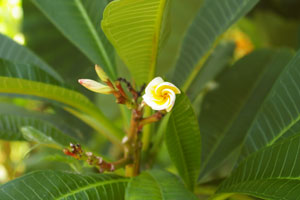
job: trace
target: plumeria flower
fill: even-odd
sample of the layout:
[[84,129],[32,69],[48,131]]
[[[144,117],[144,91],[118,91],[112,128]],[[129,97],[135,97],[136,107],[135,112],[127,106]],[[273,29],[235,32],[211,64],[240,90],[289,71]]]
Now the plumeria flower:
[[168,82],[164,82],[164,80],[160,77],[156,77],[148,84],[145,90],[145,95],[144,93],[143,98],[144,102],[154,110],[165,110],[168,112],[170,112],[174,105],[176,98],[176,94],[180,94],[181,93],[179,89],[173,84]]
[[[79,79],[78,81],[81,85],[90,90],[97,93],[106,94],[110,94],[114,92],[114,90],[110,87],[106,85],[100,83],[93,80],[87,79]],[[107,82],[108,80],[108,78],[104,71],[97,65],[95,67],[96,72],[99,77],[103,82]]]

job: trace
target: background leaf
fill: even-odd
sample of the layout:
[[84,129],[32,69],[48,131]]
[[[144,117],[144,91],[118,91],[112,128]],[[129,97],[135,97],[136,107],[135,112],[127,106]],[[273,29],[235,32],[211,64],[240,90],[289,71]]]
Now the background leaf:
[[214,80],[219,73],[229,64],[229,62],[232,58],[235,47],[235,44],[231,42],[222,42],[216,47],[207,61],[200,70],[197,76],[194,80],[192,84],[193,87],[189,87],[189,88],[186,93],[188,93],[187,94],[191,100],[193,102],[196,98],[203,90],[209,81],[210,81]]
[[202,109],[199,118],[200,129],[203,136],[203,146],[202,157],[203,163],[201,171],[201,178],[208,175],[211,171],[217,168],[227,159],[241,147],[246,136],[247,131],[274,83],[289,61],[292,56],[288,50],[259,50],[252,53],[235,63],[235,65],[227,69],[218,77],[217,81],[218,87],[206,95],[203,101]]
[[185,92],[189,88],[191,84],[196,77],[205,61],[209,56],[215,43],[222,33],[223,33],[233,24],[239,19],[249,12],[258,1],[259,0],[225,0],[221,1],[217,0],[205,0],[197,15],[186,33],[179,57],[174,70],[173,80],[178,86],[182,86]]
[[105,8],[102,24],[103,31],[114,46],[122,59],[129,69],[134,80],[139,85],[149,81],[154,77],[159,47],[161,38],[164,34],[164,26],[167,22],[166,16],[168,7],[168,0],[154,0],[150,1],[146,0],[137,1],[125,0],[120,1],[113,1]]
[[[89,77],[96,80],[96,75],[93,67],[93,63],[78,49],[62,34],[34,4],[32,1],[22,1],[23,14],[24,14],[22,22],[22,31],[26,39],[26,47],[30,48],[33,51],[41,58],[51,65],[60,75],[64,77],[64,81],[70,84],[79,89],[82,88],[80,84],[77,84],[77,80],[80,78]],[[98,15],[102,10],[95,7],[95,11]]]
[[4,59],[9,60],[15,63],[30,64],[40,67],[41,69],[45,71],[58,80],[62,82],[63,79],[47,64],[32,52],[28,49],[25,47],[20,45],[11,39],[4,35],[0,34],[0,45],[1,43],[0,50],[0,58]]
[[[36,133],[38,132],[40,136],[41,137],[48,138],[54,142],[62,146],[68,146],[69,142],[76,143],[74,139],[67,135],[63,133],[58,129],[49,123],[46,122],[32,117],[26,117],[22,116],[10,115],[1,114],[0,117],[0,136],[1,140],[24,140],[24,135],[20,132],[24,132],[21,129],[27,126],[34,127],[36,131]],[[30,130],[23,130],[25,131],[29,134],[31,134],[27,131],[32,131]],[[30,141],[34,141],[32,140],[27,140]]]
[[42,10],[45,14],[63,34],[85,54],[93,63],[98,64],[109,74],[111,78],[116,79],[116,71],[114,63],[114,57],[113,48],[106,39],[100,28],[100,24],[102,16],[102,11],[107,2],[106,0],[98,0],[100,1],[92,0],[62,0],[58,2],[55,2],[51,0],[31,0],[38,8]]
[[179,173],[182,178],[189,188],[193,190],[194,186],[199,174],[200,168],[201,156],[201,137],[196,117],[188,98],[185,94],[180,94],[177,98],[175,105],[170,116],[166,131],[165,140],[169,154]]
[[300,115],[300,107],[298,103],[300,99],[299,90],[300,90],[299,86],[300,82],[299,80],[300,76],[300,50],[294,57],[285,68],[276,82],[273,86],[266,99],[264,103],[261,107],[254,119],[252,124],[248,131],[246,140],[245,145],[243,149],[243,157],[265,146],[272,144],[283,137],[286,137],[295,134],[299,133],[300,129],[299,117]]
[[89,175],[82,175],[64,172],[54,171],[37,171],[16,179],[0,187],[0,194],[1,198],[6,199],[17,200],[40,199],[82,199],[91,200],[98,199],[107,200],[116,199],[120,200],[124,199],[125,190],[128,179],[113,174]]
[[42,69],[34,65],[30,64],[26,64],[14,63],[7,60],[1,59],[0,60],[0,76],[10,77],[14,77],[29,80],[40,82],[49,83],[55,85],[67,87],[61,82],[60,82],[48,73]]
[[66,136],[66,140],[56,140],[63,144],[68,144],[68,142],[64,143],[62,142],[67,140],[69,141],[75,141],[68,136],[70,136],[82,140],[82,136],[78,130],[75,126],[69,127],[64,120],[59,115],[55,114],[46,113],[30,110],[8,103],[0,102],[0,138],[3,140],[24,140],[20,128],[26,126],[31,126],[41,131],[47,135],[58,135],[62,134]]
[[235,169],[230,177],[223,182],[217,192],[218,194],[227,193],[239,193],[246,194],[265,199],[282,200],[294,200],[299,197],[300,187],[299,174],[300,176],[299,163],[300,136],[298,135],[282,141],[266,148],[264,148],[250,156],[245,160]]
[[187,190],[177,177],[172,174],[168,172],[157,170],[153,170],[144,172],[139,176],[134,178],[130,181],[126,190],[126,195],[125,199],[128,200],[174,200],[196,200],[197,198],[192,193]]

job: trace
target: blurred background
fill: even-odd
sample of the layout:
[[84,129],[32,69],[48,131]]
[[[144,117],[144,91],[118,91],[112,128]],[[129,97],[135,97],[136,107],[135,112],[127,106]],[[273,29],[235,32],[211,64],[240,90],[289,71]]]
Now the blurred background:
[[[0,0],[0,33],[10,37],[20,44],[25,45],[56,69],[72,87],[79,90],[86,95],[93,99],[96,103],[106,115],[117,123],[121,122],[118,108],[114,103],[112,97],[102,96],[96,96],[80,87],[77,81],[80,78],[85,78],[96,79],[95,75],[93,65],[77,48],[66,39],[29,0]],[[289,48],[295,51],[300,47],[300,0],[262,0],[249,14],[230,29],[223,37],[224,40],[231,40],[235,42],[236,48],[232,57],[232,62],[244,56],[257,48],[273,48],[284,47]],[[0,185],[23,174],[32,170],[51,168],[80,170],[80,165],[78,162],[63,156],[61,151],[54,149],[40,146],[33,143],[23,142],[12,142],[0,141]],[[180,47],[180,43],[188,26],[201,5],[202,0],[172,0],[172,29],[159,57],[158,66],[158,74],[165,74],[173,66]],[[90,128],[73,118],[64,113],[66,117],[61,121],[73,126],[68,128],[76,129],[78,133],[78,137],[84,138],[88,142],[92,149],[105,155],[115,154],[107,142],[98,134],[94,134]],[[38,101],[32,100],[24,100],[0,96],[0,100],[15,105],[20,105],[31,110],[43,110],[50,113],[55,109]],[[158,164],[167,167],[170,165],[166,151],[163,147],[158,159]],[[127,77],[128,73],[125,68],[120,65],[120,75]],[[54,161],[58,161],[62,164],[54,164]],[[92,137],[94,140],[87,140]]]

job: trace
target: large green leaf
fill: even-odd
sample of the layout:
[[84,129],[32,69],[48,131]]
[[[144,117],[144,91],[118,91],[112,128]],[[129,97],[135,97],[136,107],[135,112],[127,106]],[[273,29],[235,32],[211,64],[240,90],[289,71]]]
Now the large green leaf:
[[178,85],[183,87],[184,91],[188,89],[193,81],[197,76],[202,66],[211,53],[212,52],[212,48],[222,33],[223,33],[233,24],[247,13],[259,0],[205,0],[197,15],[188,30],[186,34],[174,72],[173,81]]
[[16,179],[1,186],[0,189],[0,195],[1,199],[12,200],[55,200],[62,199],[75,200],[79,199],[86,200],[94,200],[98,199],[105,200],[120,200],[124,199],[124,194],[128,179],[113,174],[89,175],[84,175],[55,171],[37,171]]
[[193,190],[194,186],[199,174],[200,168],[201,156],[201,138],[199,128],[195,114],[189,100],[185,94],[181,94],[177,99],[174,107],[169,119],[165,136],[166,143],[169,154],[179,173],[182,178],[188,187]]
[[218,194],[239,193],[246,194],[265,199],[280,200],[294,200],[299,198],[300,188],[300,182],[299,178],[300,174],[300,170],[299,166],[300,162],[299,158],[300,142],[300,136],[297,135],[277,143],[271,146],[264,148],[250,156],[245,160],[235,169],[230,177],[223,182],[217,192]]
[[0,35],[0,58],[4,59],[9,60],[15,63],[30,64],[34,65],[40,68],[51,75],[52,76],[56,79],[62,82],[63,79],[47,64],[27,48],[20,45],[11,39],[1,34]]
[[164,34],[164,27],[166,27],[167,19],[168,0],[123,0],[121,1],[113,1],[107,6],[104,12],[104,16],[102,22],[102,28],[108,38],[115,47],[118,53],[129,69],[136,83],[140,85],[152,79],[155,74],[155,69],[157,61],[158,52],[160,44],[160,40]]
[[168,172],[156,170],[144,172],[139,176],[134,178],[129,182],[126,192],[125,200],[184,200],[195,200],[198,198],[187,190],[182,183],[177,177],[172,174]]
[[100,28],[100,24],[102,16],[101,14],[103,9],[107,2],[106,0],[62,0],[58,1],[46,0],[32,0],[35,5],[45,13],[45,14],[64,35],[74,44],[93,62],[102,66],[105,71],[109,74],[111,78],[116,79],[116,71],[114,63],[114,56],[113,49],[109,43],[106,39]]
[[117,128],[112,124],[110,120],[105,117],[99,109],[84,96],[81,94],[72,90],[53,85],[38,82],[26,80],[15,78],[4,77],[0,77],[0,93],[13,94],[22,95],[26,95],[38,97],[48,100],[54,101],[78,110],[88,115],[99,123],[99,131],[116,144],[120,144],[120,139],[122,136],[122,131]]
[[203,136],[203,146],[202,157],[203,163],[201,173],[201,177],[208,175],[208,173],[217,168],[234,153],[238,150],[243,142],[249,128],[272,86],[289,61],[292,56],[290,52],[286,50],[279,50],[275,51],[269,50],[260,50],[252,53],[240,60],[233,66],[224,71],[217,80],[218,88],[209,93],[204,97],[202,108],[199,119],[200,129]]
[[276,82],[269,93],[264,103],[256,115],[251,126],[248,131],[245,145],[243,149],[243,154],[244,156],[261,148],[267,145],[270,145],[279,140],[282,136],[287,137],[284,135],[292,135],[300,132],[300,107],[298,103],[300,101],[300,97],[299,93],[300,89],[299,84],[300,86],[300,50],[294,57],[285,68]]

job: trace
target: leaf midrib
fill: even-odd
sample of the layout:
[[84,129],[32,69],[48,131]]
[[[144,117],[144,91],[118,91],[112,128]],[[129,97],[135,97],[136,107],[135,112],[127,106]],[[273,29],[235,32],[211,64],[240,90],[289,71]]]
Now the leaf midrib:
[[156,183],[157,189],[158,187],[160,194],[159,192],[161,199],[161,200],[165,200],[163,193],[162,188],[159,181],[150,173],[147,173],[154,181]]
[[[84,7],[80,1],[81,0],[73,0],[78,7],[77,7],[80,12],[82,15],[82,16],[86,21],[88,27],[93,37],[93,38],[96,42],[98,48],[102,54],[106,64],[107,64],[108,68],[113,76],[115,76],[114,70],[113,69],[112,64],[109,59],[107,53],[104,48],[101,40],[98,36],[97,31],[92,27],[94,27],[89,17],[84,8]],[[82,50],[80,45],[79,45],[75,42],[73,40],[69,39],[68,34],[65,34],[65,33],[61,27],[56,25],[56,22],[49,16],[47,12],[44,11],[41,6],[40,7],[38,3],[36,3],[35,4],[36,0],[32,0],[37,7],[41,10],[44,15],[47,16],[48,20],[52,22],[59,31],[73,44],[78,48],[91,60],[93,60],[86,52]]]
[[103,44],[101,40],[98,35],[98,34],[93,25],[85,9],[80,0],[75,0],[76,5],[77,5],[79,10],[82,14],[82,15],[86,22],[91,32],[94,39],[95,40],[98,47],[100,51],[101,52],[102,52],[104,59],[107,65],[110,72],[114,77],[115,75],[115,74],[113,70],[112,63],[111,63],[106,51],[104,48]]

